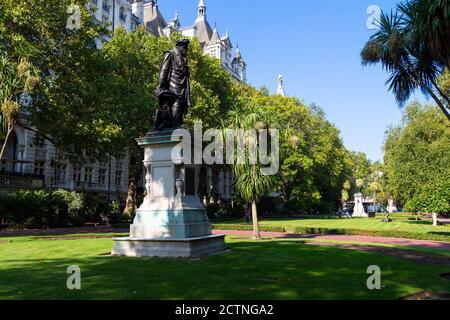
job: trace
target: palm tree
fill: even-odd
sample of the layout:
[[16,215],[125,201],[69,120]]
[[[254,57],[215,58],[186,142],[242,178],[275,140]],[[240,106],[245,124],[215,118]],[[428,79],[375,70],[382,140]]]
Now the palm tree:
[[9,100],[2,103],[1,107],[1,111],[2,117],[6,120],[1,122],[6,122],[7,128],[6,133],[0,153],[0,160],[2,160],[9,138],[12,133],[17,120],[20,113],[20,105],[15,101],[9,101]]
[[[251,204],[252,210],[253,232],[253,239],[257,240],[261,239],[258,224],[257,202],[265,195],[274,190],[276,183],[276,177],[264,175],[261,170],[261,165],[256,164],[252,161],[252,156],[247,147],[239,159],[236,152],[234,156],[235,160],[234,171],[236,180],[235,183],[235,190],[243,200]],[[267,116],[257,104],[251,104],[230,111],[229,116],[228,128],[231,129],[256,130],[269,128],[269,120]],[[259,141],[254,141],[254,137],[248,134],[244,134],[244,140],[247,146],[250,144],[259,145]],[[257,148],[258,155],[257,160],[259,157],[259,148]]]
[[415,43],[422,43],[436,62],[450,70],[450,0],[408,0],[398,5],[398,10],[402,13],[408,33],[411,39]]
[[10,60],[4,52],[0,52],[0,136],[3,141],[3,145],[0,151],[0,160],[2,159],[9,139],[19,118],[21,110],[21,106],[19,102],[22,95],[31,93],[37,85],[40,79],[35,76],[36,71],[32,65],[25,59],[20,59],[19,63],[16,63]]
[[4,140],[6,137],[8,129],[7,121],[5,116],[0,112],[0,140]]
[[412,26],[409,25],[409,21],[401,11],[388,13],[382,13],[378,22],[379,29],[366,44],[361,53],[362,65],[369,65],[381,63],[383,67],[390,75],[386,83],[395,95],[397,102],[401,105],[407,101],[416,89],[421,89],[424,94],[431,96],[450,122],[450,111],[449,113],[450,100],[448,96],[438,87],[437,80],[444,70],[442,66],[436,59],[428,48],[426,44],[414,38],[412,34]]

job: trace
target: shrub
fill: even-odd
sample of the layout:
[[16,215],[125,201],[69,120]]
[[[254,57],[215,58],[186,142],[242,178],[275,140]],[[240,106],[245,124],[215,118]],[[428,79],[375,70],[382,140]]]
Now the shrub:
[[20,192],[3,194],[0,200],[0,209],[2,213],[2,217],[13,227],[26,228],[48,227],[49,216],[52,214],[49,209],[49,199],[44,191],[33,192],[29,191],[22,191]]
[[209,219],[216,219],[221,216],[219,214],[220,210],[220,206],[217,204],[208,204],[210,205],[206,206],[207,214]]
[[326,235],[356,235],[365,236],[384,237],[403,238],[408,239],[429,240],[444,241],[448,240],[448,236],[450,236],[450,232],[444,232],[440,234],[428,233],[422,233],[405,231],[391,230],[371,230],[349,229],[336,229],[322,228],[300,227],[295,227],[292,233],[301,234]]
[[108,210],[110,222],[112,225],[116,225],[121,223],[122,222],[122,218],[123,216],[120,209],[120,205],[117,201],[113,201],[109,206],[109,210]]
[[436,179],[431,181],[425,185],[415,194],[413,198],[408,201],[405,205],[405,210],[413,212],[432,213],[450,213],[450,181],[446,179]]
[[74,226],[81,226],[88,222],[95,222],[99,221],[100,213],[106,213],[110,207],[95,197],[89,195],[63,190],[57,190],[53,192],[37,191],[21,191],[0,195],[0,218],[7,221],[12,228],[48,228]]

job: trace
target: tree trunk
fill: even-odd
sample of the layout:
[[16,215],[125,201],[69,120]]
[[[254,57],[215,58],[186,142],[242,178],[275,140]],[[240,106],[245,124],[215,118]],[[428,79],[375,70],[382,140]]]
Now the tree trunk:
[[139,156],[139,152],[136,154],[131,152],[129,173],[130,173],[127,193],[126,206],[123,213],[126,216],[131,217],[135,212],[137,208],[137,189],[138,185],[142,172],[142,162]]
[[13,126],[9,126],[8,131],[3,144],[2,148],[0,152],[0,162],[3,159],[4,153],[6,149],[6,147],[8,143],[9,138],[14,128]]
[[253,201],[252,204],[252,212],[253,230],[253,240],[261,240],[261,236],[259,231],[258,220],[257,210],[256,201]]
[[450,122],[450,113],[439,98],[429,86],[424,83],[420,76],[415,70],[412,64],[408,59],[407,63],[413,74],[412,75],[413,80],[421,87],[434,99],[438,106],[445,115]]
[[449,112],[444,105],[440,99],[434,94],[433,90],[431,90],[428,86],[424,85],[421,87],[425,88],[425,89],[436,102],[449,121],[450,121],[450,114]]
[[450,107],[450,98],[444,93],[436,82],[432,80],[433,81],[431,81],[436,90],[439,94],[446,102],[448,107]]

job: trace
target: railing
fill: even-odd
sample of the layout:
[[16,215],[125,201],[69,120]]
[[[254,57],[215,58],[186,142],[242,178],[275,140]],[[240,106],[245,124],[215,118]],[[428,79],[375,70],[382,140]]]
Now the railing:
[[9,173],[0,173],[0,188],[21,188],[38,189],[44,187],[44,176],[33,175]]

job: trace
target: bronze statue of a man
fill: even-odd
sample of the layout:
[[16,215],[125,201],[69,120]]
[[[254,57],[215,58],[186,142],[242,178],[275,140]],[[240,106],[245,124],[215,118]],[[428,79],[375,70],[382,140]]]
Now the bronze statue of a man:
[[191,105],[190,88],[189,78],[190,74],[188,63],[188,50],[190,41],[186,39],[177,40],[176,48],[165,53],[162,64],[161,64],[158,87],[155,93],[158,99],[159,106],[155,118],[154,129],[160,131],[164,129],[174,128],[178,128],[182,126],[184,117],[188,109]]

